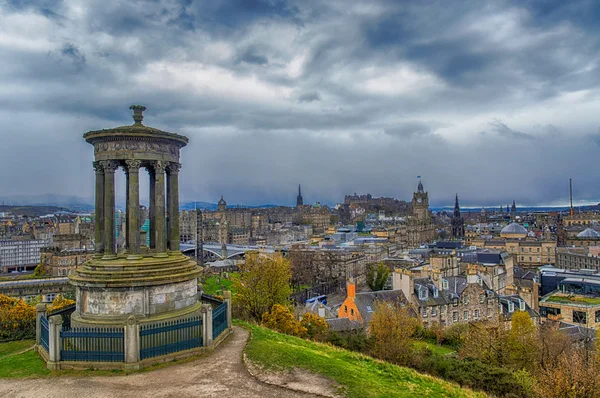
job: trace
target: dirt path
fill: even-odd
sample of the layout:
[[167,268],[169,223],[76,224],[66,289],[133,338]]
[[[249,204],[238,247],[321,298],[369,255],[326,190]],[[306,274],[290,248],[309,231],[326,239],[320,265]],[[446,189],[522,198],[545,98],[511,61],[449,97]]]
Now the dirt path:
[[172,397],[176,398],[193,397],[262,397],[266,398],[301,397],[312,397],[314,396],[264,384],[249,375],[242,361],[242,352],[249,333],[241,328],[235,326],[233,335],[212,353],[193,362],[176,365],[154,371],[123,376],[101,377],[62,377],[38,379],[0,379],[0,397],[30,397],[35,398],[46,397],[50,398],[125,397],[143,398],[148,397]]

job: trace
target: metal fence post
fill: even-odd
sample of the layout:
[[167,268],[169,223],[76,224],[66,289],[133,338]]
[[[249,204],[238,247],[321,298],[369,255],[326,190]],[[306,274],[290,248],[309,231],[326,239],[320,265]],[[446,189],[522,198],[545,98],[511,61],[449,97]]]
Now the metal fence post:
[[60,334],[62,329],[63,320],[61,315],[54,315],[49,318],[49,360],[46,367],[50,370],[56,370],[60,369],[61,351],[61,338]]
[[203,346],[208,348],[212,346],[213,338],[212,334],[213,334],[212,306],[209,304],[202,304],[203,326]]
[[125,367],[126,370],[136,370],[140,368],[140,326],[138,321],[134,315],[131,315],[127,320],[124,326],[124,345],[125,355],[124,359],[126,364]]
[[46,315],[46,304],[44,303],[38,303],[36,306],[36,338],[35,351],[37,352],[39,346],[41,342],[41,317],[45,315]]
[[223,296],[227,305],[227,311],[226,309],[227,317],[227,327],[231,329],[232,323],[232,292],[227,290],[223,292]]

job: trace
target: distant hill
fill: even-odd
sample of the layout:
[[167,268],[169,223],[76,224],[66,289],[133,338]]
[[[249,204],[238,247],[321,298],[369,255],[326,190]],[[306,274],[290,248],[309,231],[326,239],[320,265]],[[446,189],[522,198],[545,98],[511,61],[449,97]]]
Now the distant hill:
[[93,205],[94,201],[92,197],[87,198],[70,195],[53,194],[47,193],[49,194],[35,195],[16,195],[0,196],[0,205],[24,205],[47,206],[59,206],[64,207],[68,205],[70,206]]
[[50,214],[54,214],[61,211],[65,211],[67,209],[63,207],[51,206],[12,206],[0,205],[0,212],[9,212],[16,216],[21,215],[29,217],[38,217],[44,215]]
[[[197,208],[204,211],[205,210],[212,211],[217,210],[218,204],[199,201],[194,202],[186,202],[180,204],[180,210],[193,210]],[[265,208],[273,208],[279,206],[272,204],[265,204],[263,205],[250,206],[244,205],[228,205],[227,208],[246,208],[250,209]]]

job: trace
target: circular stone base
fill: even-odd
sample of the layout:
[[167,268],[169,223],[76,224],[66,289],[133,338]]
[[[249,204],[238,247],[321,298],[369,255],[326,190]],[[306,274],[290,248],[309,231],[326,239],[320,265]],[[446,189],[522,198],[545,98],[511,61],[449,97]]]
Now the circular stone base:
[[72,327],[97,327],[101,325],[106,327],[122,325],[132,314],[142,322],[151,322],[193,316],[202,307],[198,300],[198,292],[197,279],[202,270],[194,261],[180,253],[170,253],[162,258],[156,258],[150,253],[140,258],[128,259],[126,254],[113,259],[93,259],[78,268],[70,277],[70,283],[76,286],[76,310],[72,317]]

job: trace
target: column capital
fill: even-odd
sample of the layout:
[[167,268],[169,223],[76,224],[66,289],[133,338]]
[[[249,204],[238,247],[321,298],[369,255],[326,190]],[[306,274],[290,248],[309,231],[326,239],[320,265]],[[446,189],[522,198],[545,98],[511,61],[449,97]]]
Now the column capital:
[[181,168],[183,166],[179,163],[175,162],[169,162],[167,166],[167,170],[169,173],[170,174],[177,174]]
[[105,172],[113,173],[117,170],[119,166],[119,162],[115,160],[102,160],[104,161],[100,161],[100,165],[101,165]]
[[104,169],[100,161],[93,161],[93,167],[96,173],[100,174],[103,173]]
[[125,161],[127,172],[139,172],[139,168],[141,167],[141,161],[139,160],[125,160]]
[[166,162],[162,161],[158,160],[160,161],[155,161],[153,165],[154,165],[154,168],[155,172],[160,173],[164,173],[167,165]]

